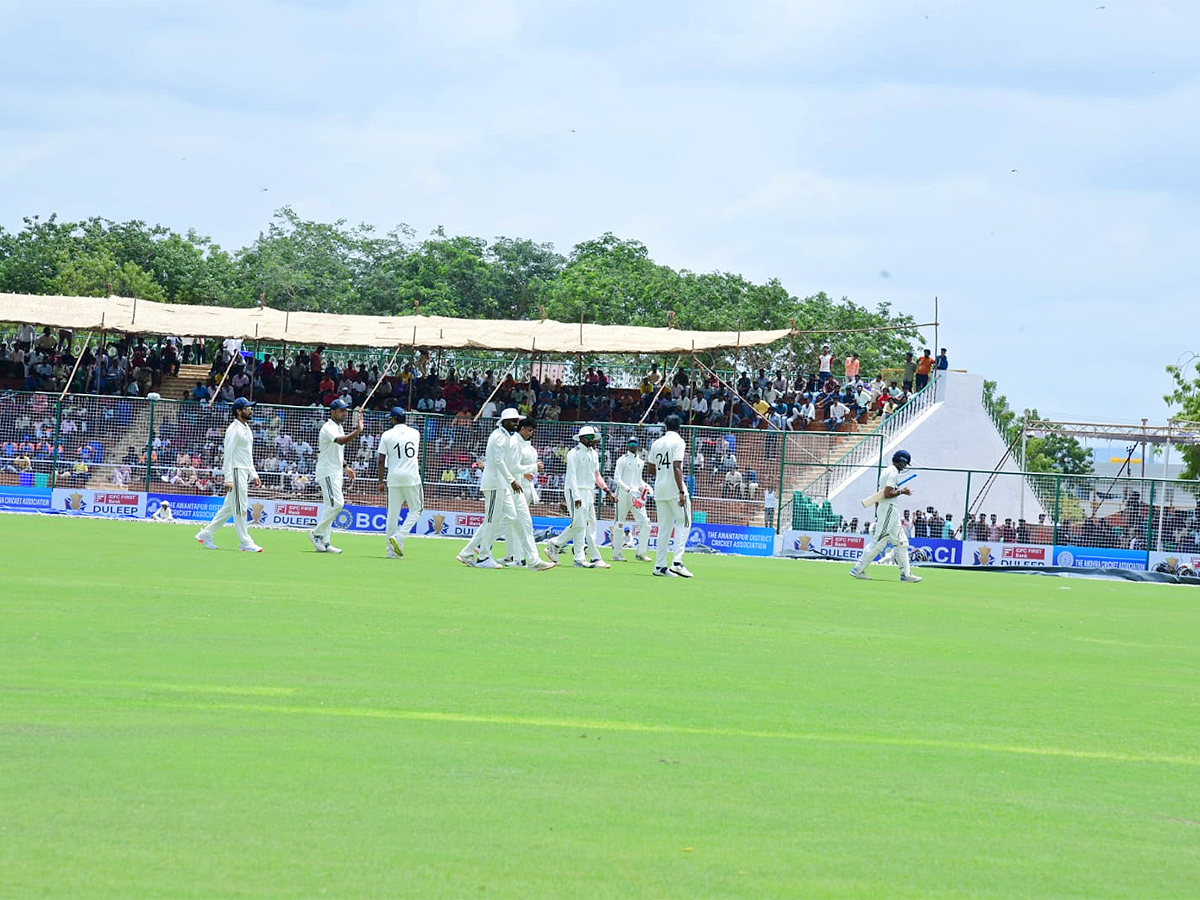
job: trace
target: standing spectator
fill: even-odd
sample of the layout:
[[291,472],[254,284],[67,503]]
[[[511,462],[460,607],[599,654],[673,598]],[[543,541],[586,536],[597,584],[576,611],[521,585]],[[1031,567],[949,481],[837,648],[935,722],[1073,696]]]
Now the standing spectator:
[[818,379],[822,384],[831,378],[831,374],[833,359],[833,355],[829,344],[824,344],[818,358]]
[[766,489],[763,494],[764,516],[764,522],[766,527],[771,528],[775,528],[775,522],[778,506],[778,501],[776,493],[771,489]]
[[905,391],[912,391],[913,389],[916,366],[912,352],[906,352],[903,366],[902,385]]
[[947,513],[942,527],[941,539],[949,540],[954,538],[955,532],[955,528],[952,519],[952,514]]
[[916,373],[915,390],[919,391],[923,389],[928,385],[934,362],[930,349],[926,348],[923,352],[922,357],[917,361],[916,368]]
[[854,352],[851,356],[847,357],[844,362],[844,367],[845,377],[847,382],[853,382],[857,380],[860,373],[861,364],[858,352]]
[[213,539],[216,531],[232,516],[240,551],[261,553],[263,549],[251,539],[247,529],[248,486],[261,487],[261,481],[253,463],[253,432],[250,426],[253,416],[253,403],[245,398],[238,398],[232,405],[233,418],[225,433],[222,471],[226,493],[224,502],[210,523],[197,533],[196,540],[207,549],[219,549]]
[[948,370],[949,364],[946,348],[941,348],[940,353],[936,360],[936,370],[940,373]]

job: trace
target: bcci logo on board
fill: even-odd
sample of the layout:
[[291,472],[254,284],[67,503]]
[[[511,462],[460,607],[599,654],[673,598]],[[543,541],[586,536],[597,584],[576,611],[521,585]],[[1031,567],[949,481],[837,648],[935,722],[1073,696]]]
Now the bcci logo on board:
[[353,516],[350,512],[343,508],[335,517],[332,524],[334,528],[345,530],[351,528],[354,520]]

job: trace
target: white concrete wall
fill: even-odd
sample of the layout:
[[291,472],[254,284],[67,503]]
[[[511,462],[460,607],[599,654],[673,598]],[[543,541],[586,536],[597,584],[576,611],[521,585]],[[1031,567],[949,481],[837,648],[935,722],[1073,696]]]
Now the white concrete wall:
[[[920,471],[924,467],[978,470],[971,476],[970,491],[973,499],[978,496],[987,478],[983,473],[993,472],[1004,456],[1006,448],[982,403],[983,377],[969,373],[948,372],[939,386],[942,399],[883,449],[885,466],[896,449],[902,448],[911,452],[918,477],[908,485],[914,491],[903,507],[912,509],[934,507],[943,514],[952,513],[956,527],[961,524],[965,507],[967,483],[966,473],[937,473]],[[1019,476],[1001,476],[996,478],[977,511],[996,514],[1002,522],[1007,516],[1016,521],[1021,514],[1022,492],[1024,496],[1024,518],[1032,522],[1044,509]],[[834,511],[846,518],[874,519],[874,508],[863,509],[859,501],[877,490],[877,469],[872,467],[840,487],[830,499]],[[1002,472],[1017,472],[1018,468],[1011,456],[1002,467]]]

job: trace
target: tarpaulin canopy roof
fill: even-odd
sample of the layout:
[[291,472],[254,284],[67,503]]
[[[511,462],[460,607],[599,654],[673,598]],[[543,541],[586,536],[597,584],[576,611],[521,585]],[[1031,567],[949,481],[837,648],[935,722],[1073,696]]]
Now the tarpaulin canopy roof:
[[356,347],[414,346],[435,349],[478,349],[566,354],[628,353],[637,354],[674,353],[769,345],[789,336],[789,329],[715,332],[629,326],[568,323],[552,321],[481,320],[419,315],[384,317],[282,311],[268,307],[238,308],[169,304],[120,297],[94,298],[0,293],[0,320],[70,329],[274,341],[299,344]]

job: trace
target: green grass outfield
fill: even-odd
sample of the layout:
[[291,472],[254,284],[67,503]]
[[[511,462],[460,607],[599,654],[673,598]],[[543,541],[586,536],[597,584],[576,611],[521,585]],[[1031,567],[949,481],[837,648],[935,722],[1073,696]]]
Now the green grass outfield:
[[[28,897],[578,897],[1017,896],[1194,897],[1200,895],[1200,589],[1186,587],[929,570],[922,585],[899,585],[895,568],[872,567],[873,583],[850,580],[845,564],[689,556],[696,579],[651,579],[649,565],[629,563],[610,570],[480,571],[455,564],[456,541],[411,539],[404,561],[385,560],[380,537],[338,536],[343,556],[314,554],[304,533],[256,531],[264,555],[203,551],[188,526],[0,515],[0,895]],[[218,543],[236,546],[228,527]]]

